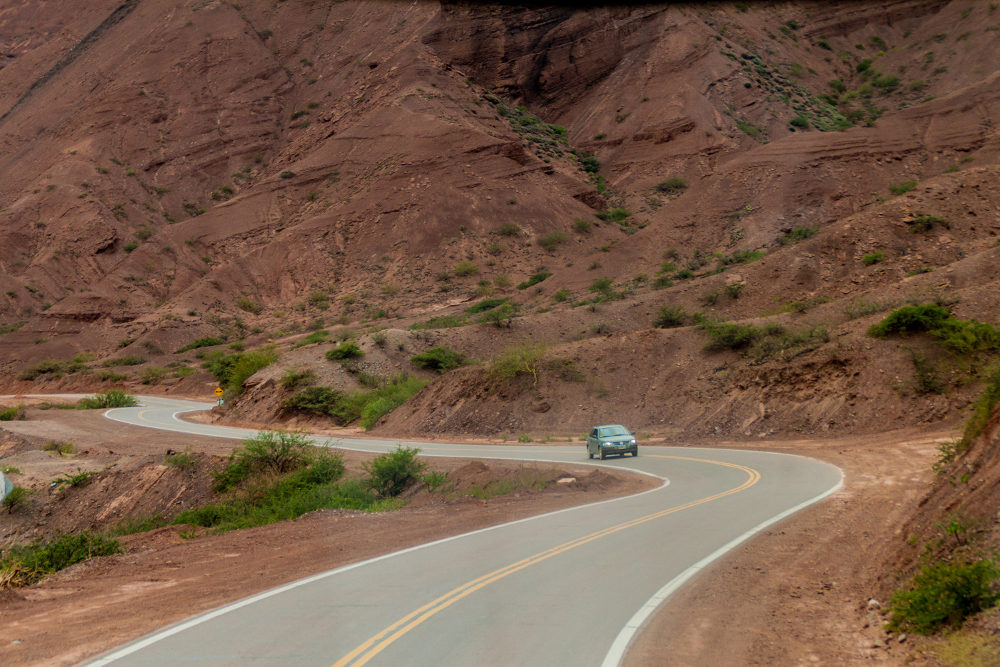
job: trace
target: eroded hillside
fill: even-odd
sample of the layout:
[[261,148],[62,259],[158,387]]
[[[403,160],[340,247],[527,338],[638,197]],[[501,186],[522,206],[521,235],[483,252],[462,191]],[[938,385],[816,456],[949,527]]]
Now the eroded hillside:
[[[275,341],[280,359],[250,380],[236,410],[249,417],[284,415],[288,370],[338,389],[362,389],[402,371],[423,375],[431,385],[386,419],[395,432],[576,434],[595,421],[623,421],[662,437],[874,430],[959,419],[993,354],[956,355],[923,338],[873,340],[864,331],[891,309],[912,302],[944,302],[959,319],[997,322],[998,149],[1000,12],[982,3],[930,1],[527,8],[426,2],[249,3],[131,0],[66,12],[44,3],[12,3],[0,16],[4,116],[0,122],[0,364],[18,388],[141,381],[190,393],[211,389],[194,352],[173,353],[200,339],[249,349]],[[486,363],[440,375],[413,368],[411,355],[443,344],[483,363],[526,343],[542,343],[540,373],[499,384]],[[713,321],[755,326],[754,344],[705,350]],[[324,359],[335,337],[357,335],[363,357],[347,365]],[[494,325],[465,310],[485,299],[509,299]],[[311,329],[332,331],[329,336],[286,338]]]

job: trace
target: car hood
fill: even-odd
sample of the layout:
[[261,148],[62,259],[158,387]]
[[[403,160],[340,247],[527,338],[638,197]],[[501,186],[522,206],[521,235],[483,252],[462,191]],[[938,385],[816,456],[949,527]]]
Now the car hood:
[[630,435],[616,435],[614,436],[602,436],[598,439],[602,442],[630,442],[635,438]]

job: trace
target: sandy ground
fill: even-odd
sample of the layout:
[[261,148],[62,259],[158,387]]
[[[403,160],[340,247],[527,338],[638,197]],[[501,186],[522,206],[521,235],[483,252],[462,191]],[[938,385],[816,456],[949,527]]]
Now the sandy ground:
[[[824,501],[771,528],[734,550],[673,596],[652,618],[629,650],[626,665],[799,665],[924,664],[911,655],[917,641],[911,636],[888,637],[881,629],[884,621],[879,609],[868,609],[868,600],[886,601],[878,583],[886,554],[898,547],[900,528],[930,487],[933,476],[931,469],[939,441],[947,439],[950,433],[897,432],[876,438],[758,444],[753,447],[810,456],[836,464],[845,472],[844,488]],[[728,447],[750,446],[739,443],[724,443]]]

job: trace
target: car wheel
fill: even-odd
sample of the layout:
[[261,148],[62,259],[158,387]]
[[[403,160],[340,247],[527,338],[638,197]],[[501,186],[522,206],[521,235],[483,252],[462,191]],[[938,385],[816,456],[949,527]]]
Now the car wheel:
[[632,455],[633,457],[637,457],[638,456],[638,452],[637,449],[635,450],[633,450]]
[[606,458],[606,454],[602,447],[600,450],[600,460],[605,460]]
[[593,459],[594,458],[594,454],[588,448],[588,457],[589,459]]

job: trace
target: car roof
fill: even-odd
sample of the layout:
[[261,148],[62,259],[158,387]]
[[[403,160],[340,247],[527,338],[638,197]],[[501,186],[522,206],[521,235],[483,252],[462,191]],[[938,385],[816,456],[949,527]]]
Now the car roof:
[[622,429],[629,430],[623,426],[619,424],[603,424],[605,425],[600,425],[595,427],[595,428],[601,429],[613,427],[620,428],[624,428]]

